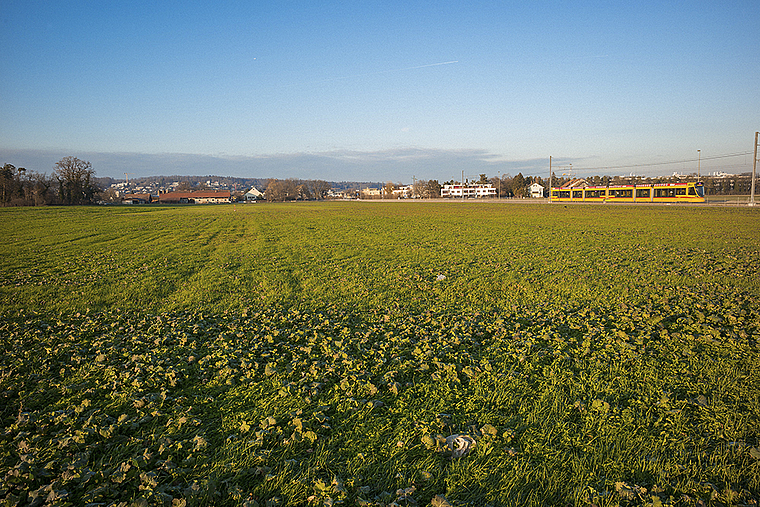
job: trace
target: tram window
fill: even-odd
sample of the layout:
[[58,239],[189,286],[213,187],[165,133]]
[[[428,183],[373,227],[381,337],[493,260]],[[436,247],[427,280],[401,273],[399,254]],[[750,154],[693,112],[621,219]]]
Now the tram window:
[[627,198],[631,198],[633,197],[632,190],[628,189],[624,190],[622,190],[618,191],[618,196],[621,197]]
[[676,188],[675,191],[675,195],[686,195],[686,188]]
[[704,186],[700,185],[698,186],[696,186],[696,191],[698,196],[700,197],[704,197]]
[[562,198],[570,198],[570,191],[560,191],[559,193],[559,197]]
[[557,197],[559,196],[559,192],[557,191],[552,191],[552,197],[558,198]]
[[575,198],[582,199],[583,197],[583,191],[581,190],[574,190],[572,193],[572,197]]
[[690,196],[694,196],[696,194],[694,188],[695,187],[689,187],[688,190],[688,195]]
[[636,197],[639,198],[649,198],[650,196],[650,189],[636,189]]

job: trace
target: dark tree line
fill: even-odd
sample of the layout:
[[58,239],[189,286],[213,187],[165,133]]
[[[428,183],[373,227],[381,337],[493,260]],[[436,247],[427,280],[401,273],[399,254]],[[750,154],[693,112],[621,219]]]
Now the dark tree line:
[[22,167],[18,168],[11,164],[5,163],[0,171],[0,206],[36,206],[56,203],[56,195],[51,191],[54,181],[43,173],[37,173],[33,171],[28,171]]
[[538,176],[523,176],[520,171],[517,175],[513,176],[508,174],[504,175],[500,178],[491,178],[490,182],[497,188],[497,192],[500,197],[516,197],[520,198],[528,196],[529,192],[529,187],[534,183],[541,185],[548,191],[547,181]]
[[322,200],[326,198],[328,193],[331,189],[330,183],[322,180],[302,180],[291,178],[286,180],[276,179],[270,179],[264,193],[266,200],[272,202],[280,202],[300,200]]
[[90,163],[74,157],[65,157],[55,164],[51,175],[26,170],[8,163],[4,164],[0,170],[0,206],[34,206],[58,204],[70,205],[83,204],[91,204],[99,190],[94,182],[94,171]]

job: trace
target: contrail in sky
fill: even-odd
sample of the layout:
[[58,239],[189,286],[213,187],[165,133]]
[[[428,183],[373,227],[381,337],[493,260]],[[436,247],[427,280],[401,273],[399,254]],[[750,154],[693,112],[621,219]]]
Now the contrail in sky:
[[[442,62],[411,67],[400,69],[396,69],[400,71],[403,70],[409,70],[422,68],[436,66],[458,63],[458,61],[448,61],[446,62]],[[384,71],[387,72],[393,72],[391,71]]]
[[423,68],[446,65],[458,63],[458,61],[449,61],[402,68],[368,73],[344,76],[337,77],[314,81],[316,83],[325,82],[363,77],[383,74],[388,73],[419,69]]

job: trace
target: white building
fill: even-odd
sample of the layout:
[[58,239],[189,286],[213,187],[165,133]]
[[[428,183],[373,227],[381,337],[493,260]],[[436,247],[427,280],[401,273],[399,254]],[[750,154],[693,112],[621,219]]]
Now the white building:
[[413,185],[408,185],[406,186],[401,186],[398,188],[394,188],[393,193],[393,197],[399,199],[412,197],[413,193]]
[[476,198],[493,198],[497,197],[497,190],[492,184],[488,183],[489,184],[472,184],[475,188],[476,192]]
[[376,188],[368,187],[361,190],[361,193],[363,197],[378,197],[382,195],[383,188]]
[[543,198],[544,196],[544,187],[538,183],[534,183],[529,186],[529,194],[531,198]]
[[490,183],[484,184],[478,183],[464,184],[457,183],[451,185],[447,184],[442,186],[441,191],[441,197],[448,198],[495,198],[497,194],[496,188]]
[[255,187],[252,187],[249,191],[244,194],[244,197],[245,201],[252,201],[264,198],[264,194],[256,189]]

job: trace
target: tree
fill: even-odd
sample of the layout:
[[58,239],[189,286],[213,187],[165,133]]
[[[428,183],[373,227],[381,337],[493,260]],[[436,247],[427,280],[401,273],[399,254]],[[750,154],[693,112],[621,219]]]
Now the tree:
[[53,202],[53,197],[49,191],[51,184],[51,180],[44,174],[37,173],[33,171],[28,171],[22,167],[16,168],[14,165],[5,163],[0,169],[0,206],[32,206],[49,204]]
[[441,185],[439,184],[437,180],[428,180],[424,186],[423,193],[423,197],[428,198],[439,198],[440,196]]
[[304,182],[300,182],[302,183],[297,184],[295,193],[297,199],[306,200],[311,200],[313,197],[311,193],[310,186]]
[[264,193],[267,201],[272,202],[281,202],[294,200],[299,197],[299,185],[295,179],[280,180],[276,179],[270,179]]
[[59,199],[64,204],[88,204],[92,202],[93,196],[97,190],[91,181],[95,173],[90,163],[70,156],[62,159],[55,164],[53,175],[57,179],[59,188]]
[[117,194],[113,189],[109,188],[99,192],[96,197],[99,203],[103,202],[108,203],[117,203],[121,201]]
[[313,199],[320,200],[327,198],[327,194],[331,189],[331,184],[322,180],[309,180],[305,183],[309,189],[311,195]]
[[521,172],[513,178],[512,177],[511,188],[512,192],[515,197],[524,197],[526,194],[526,187],[525,180]]
[[428,183],[424,180],[415,180],[412,186],[412,198],[418,198],[423,197],[425,185]]
[[284,201],[283,181],[276,179],[270,179],[264,194],[267,201],[271,202]]
[[0,170],[0,205],[8,205],[14,197],[18,196],[22,188],[18,173],[22,172],[20,168],[18,171],[14,165],[6,163]]
[[47,177],[47,174],[32,172],[28,177],[28,182],[25,186],[25,192],[27,196],[27,201],[29,205],[39,206],[40,205],[50,204],[54,199],[54,197],[49,190],[53,183],[51,179]]
[[387,182],[383,188],[383,198],[389,198],[387,199],[393,198],[393,191],[395,190],[395,186],[391,181]]

